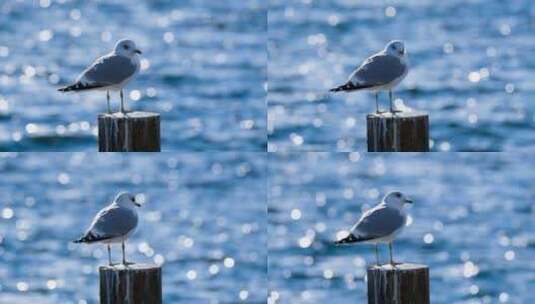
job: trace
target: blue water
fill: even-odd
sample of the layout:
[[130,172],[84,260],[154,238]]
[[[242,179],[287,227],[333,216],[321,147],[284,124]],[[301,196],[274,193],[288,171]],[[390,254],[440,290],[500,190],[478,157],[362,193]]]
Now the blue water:
[[[266,273],[266,160],[257,153],[239,154],[235,153],[121,156],[117,155],[37,153],[0,155],[0,194],[0,303],[18,304],[37,303],[98,303],[98,266],[108,263],[105,246],[71,244],[71,240],[79,236],[91,221],[93,215],[121,189],[140,194],[144,204],[139,210],[140,221],[137,231],[127,243],[127,256],[136,263],[162,263],[164,303],[265,303],[267,278]],[[122,256],[117,246],[113,251],[113,259],[118,262]]]
[[[532,166],[535,159],[528,155],[506,154],[472,154],[399,155],[344,153],[283,153],[269,155],[269,183],[268,258],[270,303],[366,303],[366,266],[375,263],[374,245],[362,245],[354,247],[335,247],[332,243],[339,231],[349,229],[364,210],[374,205],[387,192],[397,188],[415,200],[407,210],[411,217],[408,225],[394,243],[394,254],[397,261],[426,264],[430,267],[431,303],[535,303],[535,266],[533,259],[535,252],[535,208],[533,202],[533,171],[523,170],[527,164]],[[388,247],[383,245],[380,252],[383,263],[388,262]]]
[[[98,114],[106,111],[106,93],[99,92],[62,95],[55,90],[60,86],[73,81],[80,72],[96,58],[110,51],[117,40],[126,37],[132,38],[143,52],[142,70],[137,79],[130,83],[125,91],[130,109],[160,112],[162,119],[162,150],[223,150],[266,151],[266,113],[264,84],[266,76],[266,5],[261,0],[231,1],[138,1],[26,0],[22,1],[8,0],[0,3],[0,151],[96,151],[96,119]],[[112,95],[113,109],[119,109],[119,93]]]
[[[348,1],[344,0],[302,1],[271,0],[268,18],[268,77],[269,81],[268,112],[269,151],[311,150],[316,151],[362,151],[366,149],[365,132],[365,115],[375,110],[375,98],[368,92],[326,95],[328,89],[345,81],[352,70],[370,55],[382,49],[389,40],[398,39],[405,40],[411,66],[409,74],[395,91],[395,98],[406,106],[429,112],[431,145],[432,151],[508,151],[531,150],[535,147],[534,119],[535,105],[535,88],[533,78],[535,71],[535,39],[535,6],[531,0],[504,1],[496,0],[450,1],[415,0],[407,1]],[[383,109],[388,107],[388,97],[385,93],[381,98]]]

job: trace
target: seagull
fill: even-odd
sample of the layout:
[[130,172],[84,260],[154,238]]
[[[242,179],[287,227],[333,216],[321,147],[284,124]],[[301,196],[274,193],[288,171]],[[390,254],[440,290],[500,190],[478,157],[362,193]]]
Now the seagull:
[[133,263],[126,262],[125,255],[125,242],[131,234],[135,231],[138,221],[138,216],[135,207],[141,207],[140,203],[136,202],[135,196],[127,192],[121,192],[116,197],[112,203],[98,212],[91,224],[82,237],[72,242],[77,243],[84,243],[88,244],[95,243],[102,243],[107,244],[109,263],[110,267],[114,265],[111,258],[111,243],[121,243],[123,257],[122,262],[125,266]]
[[354,70],[348,79],[346,83],[330,90],[332,92],[336,92],[340,91],[347,92],[356,91],[365,89],[370,90],[375,94],[376,104],[376,114],[384,113],[379,111],[378,94],[381,91],[388,91],[390,100],[390,113],[402,112],[393,108],[392,99],[392,89],[400,83],[406,76],[409,70],[407,53],[403,41],[395,40],[388,43],[384,50],[366,59],[362,65]]
[[87,68],[81,73],[73,84],[57,89],[61,92],[99,90],[105,90],[107,93],[107,99],[108,113],[111,113],[110,102],[110,91],[120,91],[121,105],[121,112],[125,114],[124,105],[123,88],[137,75],[140,66],[139,55],[143,53],[137,48],[135,43],[131,40],[123,39],[117,42],[113,51],[108,54],[101,57],[96,60]]
[[339,245],[363,242],[375,244],[376,265],[379,265],[378,248],[377,243],[388,243],[390,255],[390,265],[395,266],[392,255],[392,243],[394,239],[402,230],[406,226],[407,215],[402,207],[407,203],[412,203],[412,201],[399,191],[394,191],[387,194],[379,204],[371,209],[365,212],[358,221],[351,229],[348,235],[341,239],[336,241],[335,244]]

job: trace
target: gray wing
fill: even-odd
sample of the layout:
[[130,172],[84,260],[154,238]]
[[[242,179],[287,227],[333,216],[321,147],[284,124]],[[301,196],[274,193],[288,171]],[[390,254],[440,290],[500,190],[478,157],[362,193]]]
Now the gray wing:
[[97,84],[103,86],[117,85],[135,74],[137,67],[130,59],[124,56],[113,54],[109,54],[98,59],[90,66],[82,72],[77,81],[88,84]]
[[350,75],[349,79],[353,84],[357,85],[378,86],[387,84],[402,76],[406,73],[407,66],[403,64],[397,57],[385,54],[378,54],[369,58],[358,68]]
[[405,218],[396,208],[390,208],[382,204],[366,212],[350,231],[358,238],[369,239],[379,238],[390,235],[405,225]]
[[138,219],[136,214],[131,210],[126,208],[122,208],[114,204],[102,210],[97,214],[88,230],[86,234],[91,234],[98,239],[108,239],[125,235],[137,226]]

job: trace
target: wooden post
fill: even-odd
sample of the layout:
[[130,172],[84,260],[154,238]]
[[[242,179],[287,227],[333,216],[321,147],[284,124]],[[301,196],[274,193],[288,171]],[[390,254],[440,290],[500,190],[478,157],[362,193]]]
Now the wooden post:
[[389,264],[369,267],[367,270],[368,292],[368,304],[430,304],[429,285],[429,269],[426,265],[410,264],[400,264],[393,267]]
[[393,114],[389,112],[378,114],[367,114],[367,136],[368,152],[425,152],[429,152],[429,121],[427,113],[410,111]]
[[156,113],[146,112],[129,112],[125,114],[118,112],[110,114],[100,114],[98,117],[98,134],[99,152],[160,152],[160,115]]
[[99,267],[100,281],[100,304],[115,304],[119,303],[126,304],[162,304],[162,292],[161,267],[156,265],[138,264],[123,266],[125,265],[107,266],[103,266]]

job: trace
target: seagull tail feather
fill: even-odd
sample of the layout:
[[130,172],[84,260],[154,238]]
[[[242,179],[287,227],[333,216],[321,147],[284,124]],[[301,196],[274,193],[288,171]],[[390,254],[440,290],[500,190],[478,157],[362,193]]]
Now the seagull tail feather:
[[100,237],[91,232],[89,232],[87,233],[78,239],[71,241],[74,243],[91,243],[104,240],[109,239],[109,237]]
[[78,239],[71,241],[74,243],[84,243],[85,241],[84,242],[84,237],[82,237]]
[[358,239],[353,234],[349,234],[348,236],[342,239],[335,241],[334,245],[341,245],[345,244],[354,243],[358,241]]
[[334,244],[338,246],[341,245],[353,243],[356,243],[366,241],[374,238],[366,238],[355,236],[355,235],[351,233],[346,237],[342,239],[335,241]]
[[103,85],[99,84],[94,84],[88,85],[90,84],[84,84],[80,82],[78,82],[73,84],[59,88],[58,91],[61,92],[81,91],[99,88],[103,87]]
[[369,88],[373,86],[371,85],[358,85],[360,84],[355,85],[350,81],[346,83],[337,87],[333,88],[328,91],[332,92],[336,92],[343,91],[347,92],[352,91]]

